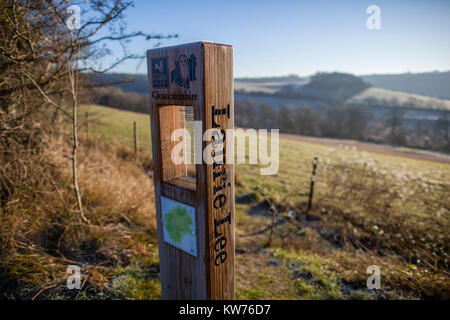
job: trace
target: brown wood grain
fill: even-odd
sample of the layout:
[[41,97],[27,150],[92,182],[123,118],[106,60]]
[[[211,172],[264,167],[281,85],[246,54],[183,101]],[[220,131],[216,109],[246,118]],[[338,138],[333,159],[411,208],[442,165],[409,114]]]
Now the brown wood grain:
[[178,116],[179,113],[183,112],[183,106],[162,106],[158,107],[160,123],[160,127],[161,139],[160,139],[162,158],[162,178],[164,182],[179,177],[185,176],[187,171],[186,164],[175,164],[171,159],[171,152],[178,142],[171,140],[171,135],[174,130],[183,128],[184,122]]
[[[234,258],[235,248],[234,227],[235,223],[234,212],[234,165],[225,163],[214,168],[211,164],[207,166],[208,195],[207,199],[208,217],[208,243],[210,259],[209,269],[210,277],[210,299],[234,299],[235,294],[234,281]],[[216,109],[229,109],[229,115],[214,116],[214,122],[219,125],[218,130],[234,129],[233,59],[233,47],[211,43],[205,43],[205,88],[206,128],[213,128],[212,106]],[[226,197],[226,204],[217,210],[214,206],[214,198],[223,193]],[[217,227],[220,237],[215,236],[215,221],[220,220],[228,216],[231,213],[231,223],[224,223]],[[220,252],[226,252],[227,256],[225,262],[218,265],[214,262]],[[217,250],[217,241],[224,236],[226,240],[225,250]],[[214,179],[213,172],[226,172],[226,180],[222,181],[221,177]],[[214,187],[220,187],[223,183],[227,186],[224,190],[215,194]]]
[[[170,131],[183,125],[171,110],[176,110],[183,106],[192,106],[194,110],[194,120],[202,121],[202,131],[212,127],[211,115],[212,106],[222,107],[229,105],[231,117],[227,120],[216,118],[222,129],[233,128],[234,120],[233,79],[233,56],[232,47],[205,42],[197,42],[189,44],[165,48],[152,49],[147,52],[150,101],[150,112],[152,139],[152,151],[154,166],[154,180],[162,297],[164,299],[234,299],[234,169],[232,164],[223,165],[227,172],[226,189],[222,191],[227,199],[225,206],[219,210],[214,208],[214,186],[219,187],[219,181],[213,181],[213,165],[196,164],[196,179],[183,179],[187,169],[185,165],[174,165],[166,155],[171,153],[164,149],[173,147],[173,143],[161,143],[170,140]],[[161,195],[196,208],[197,258],[165,242],[163,232],[161,205]],[[182,55],[189,57],[192,53],[197,57],[196,79],[189,82],[189,89],[173,82],[171,72],[175,67],[175,63]],[[153,88],[151,59],[167,57],[169,62],[169,88]],[[222,264],[216,265],[217,252],[215,248],[216,238],[214,221],[222,218],[222,212],[230,212],[231,222],[222,224],[220,228],[222,234],[227,237],[226,249],[228,258]],[[174,100],[174,95],[196,95],[196,99],[182,97]],[[202,142],[202,149],[210,142]],[[155,91],[164,95],[155,95]]]

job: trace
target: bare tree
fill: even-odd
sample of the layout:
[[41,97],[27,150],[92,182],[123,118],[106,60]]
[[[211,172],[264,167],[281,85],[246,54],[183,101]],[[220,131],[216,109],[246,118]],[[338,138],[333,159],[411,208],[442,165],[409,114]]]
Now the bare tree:
[[450,152],[450,137],[449,133],[450,129],[450,111],[445,109],[440,112],[440,116],[438,120],[437,121],[435,128],[436,134],[436,144],[438,144],[438,148],[443,151]]
[[[6,150],[3,160],[6,164],[19,154],[19,148],[24,155],[41,142],[35,137],[42,137],[42,132],[57,132],[63,129],[56,125],[56,119],[64,117],[72,122],[72,150],[71,159],[73,182],[78,209],[83,220],[88,221],[84,215],[77,177],[77,112],[79,91],[91,86],[86,80],[88,73],[103,73],[130,59],[143,59],[143,54],[130,53],[125,42],[137,37],[142,37],[148,40],[160,40],[170,38],[177,35],[148,34],[140,31],[127,32],[123,17],[124,12],[133,5],[131,1],[110,0],[85,2],[50,0],[43,1],[25,0],[6,0],[0,2],[0,145],[2,150]],[[119,42],[123,50],[121,55],[107,65],[102,64],[103,58],[110,54],[107,45],[110,41]],[[74,6],[78,7],[83,23],[75,26],[67,19],[73,11]],[[2,189],[10,190],[12,183],[0,180]],[[100,31],[107,27],[109,32],[106,36]]]
[[403,112],[398,108],[400,107],[392,106],[391,109],[391,114],[389,120],[388,119],[391,128],[390,133],[390,140],[391,144],[395,145],[399,145],[403,144],[402,142],[402,138],[400,130],[402,117],[403,117]]

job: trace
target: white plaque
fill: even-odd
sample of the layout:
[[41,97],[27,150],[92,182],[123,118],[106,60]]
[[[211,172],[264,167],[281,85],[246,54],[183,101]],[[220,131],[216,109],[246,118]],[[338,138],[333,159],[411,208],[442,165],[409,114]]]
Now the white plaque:
[[197,236],[196,229],[195,208],[193,207],[165,197],[161,196],[162,220],[164,241],[196,257],[197,257]]

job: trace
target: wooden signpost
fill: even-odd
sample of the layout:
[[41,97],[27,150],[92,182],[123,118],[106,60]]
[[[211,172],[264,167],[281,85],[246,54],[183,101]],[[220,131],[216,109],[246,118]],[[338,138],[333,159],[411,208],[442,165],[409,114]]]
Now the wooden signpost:
[[[234,226],[234,165],[225,161],[227,157],[226,136],[234,126],[233,65],[233,50],[232,46],[205,42],[196,42],[183,45],[149,50],[147,54],[150,100],[150,110],[156,210],[162,294],[162,299],[234,299],[234,253],[235,249]],[[190,148],[193,152],[184,158],[193,161],[175,162],[172,156],[180,142],[173,133],[178,129],[182,129],[191,134],[194,147]],[[221,150],[214,149],[211,162],[205,161],[204,151],[208,155],[207,145],[212,143]],[[208,129],[214,133],[208,137],[205,133]],[[220,161],[216,160],[219,154],[224,155]]]

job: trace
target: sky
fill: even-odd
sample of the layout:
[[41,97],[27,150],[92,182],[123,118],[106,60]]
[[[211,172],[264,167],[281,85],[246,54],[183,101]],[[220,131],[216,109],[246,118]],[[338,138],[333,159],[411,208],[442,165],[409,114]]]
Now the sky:
[[[279,76],[293,74],[308,76],[318,72],[348,72],[358,75],[415,72],[450,71],[450,0],[419,1],[415,0],[327,1],[318,0],[276,1],[229,0],[223,1],[135,0],[135,6],[127,11],[125,19],[129,31],[141,30],[149,33],[178,34],[180,38],[162,41],[161,47],[203,40],[233,45],[234,49],[234,69],[235,77]],[[370,15],[366,11],[369,5],[377,5],[380,9],[380,30],[367,29],[366,22]],[[139,64],[135,61],[130,61],[116,68],[114,72],[135,73],[146,73],[146,62]],[[140,54],[153,47],[155,43],[142,40],[134,40],[128,44],[128,51]],[[111,45],[112,53],[120,55],[120,46]]]

